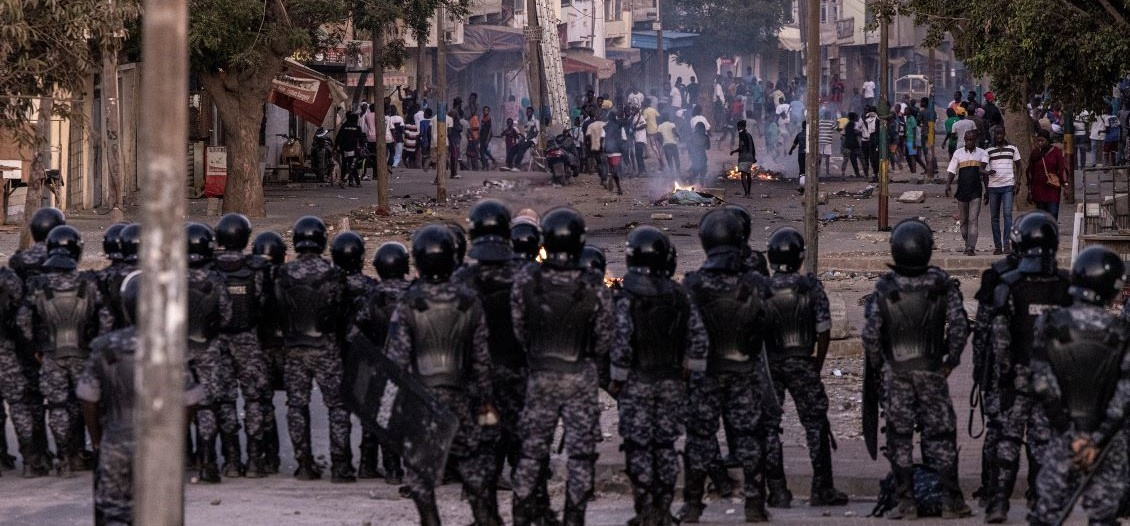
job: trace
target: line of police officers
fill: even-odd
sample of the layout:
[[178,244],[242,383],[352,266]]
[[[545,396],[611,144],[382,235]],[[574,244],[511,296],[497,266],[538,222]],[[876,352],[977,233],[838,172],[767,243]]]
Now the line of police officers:
[[[409,249],[397,243],[382,244],[373,259],[380,281],[363,275],[364,243],[358,235],[344,231],[331,244],[332,263],[321,257],[328,243],[325,224],[309,215],[295,222],[292,240],[297,257],[287,263],[284,239],[270,231],[259,235],[246,255],[252,225],[239,214],[228,214],[215,228],[189,223],[189,401],[196,406],[193,459],[203,481],[276,473],[279,465],[271,380],[281,374],[287,394],[287,425],[302,481],[321,477],[310,447],[309,405],[312,382],[317,382],[329,413],[332,481],[355,482],[348,411],[342,396],[343,349],[362,334],[460,418],[448,461],[462,482],[477,525],[503,524],[495,496],[508,461],[513,492],[513,523],[557,524],[546,489],[551,444],[558,421],[564,422],[567,478],[563,523],[582,524],[593,489],[602,387],[619,400],[621,436],[636,509],[635,525],[699,521],[708,477],[728,492],[717,432],[722,420],[730,453],[743,471],[746,521],[768,521],[767,508],[791,505],[780,453],[780,405],[791,392],[806,434],[813,465],[812,505],[846,505],[847,497],[833,487],[828,402],[820,379],[831,321],[825,292],[816,277],[800,273],[805,241],[794,228],[779,228],[768,241],[768,262],[749,246],[750,215],[735,205],[712,211],[701,218],[699,235],[707,260],[677,283],[675,249],[663,231],[643,225],[629,233],[626,277],[615,288],[604,285],[603,253],[585,243],[584,217],[567,207],[516,217],[499,201],[483,200],[470,213],[470,264],[463,229],[454,224],[426,226],[414,233],[411,252],[418,278],[408,282]],[[1120,431],[1130,389],[1127,326],[1103,310],[1120,288],[1124,268],[1117,256],[1096,247],[1082,252],[1070,279],[1055,270],[1056,225],[1036,212],[1019,221],[1013,236],[1015,271],[997,264],[985,274],[993,304],[977,317],[994,328],[990,339],[974,339],[980,369],[992,433],[984,495],[990,522],[1005,517],[1023,437],[1043,465],[1035,482],[1034,523],[1052,523],[1082,474],[1105,452],[1084,504],[1095,523],[1111,523],[1126,485],[1126,442]],[[139,226],[118,224],[107,230],[103,247],[112,264],[98,272],[76,272],[82,240],[54,209],[43,209],[31,221],[36,246],[12,256],[13,271],[0,270],[5,318],[16,322],[0,337],[0,373],[28,476],[44,475],[50,466],[42,415],[47,409],[60,475],[82,468],[84,439],[77,398],[90,402],[91,438],[101,457],[95,501],[105,523],[129,523],[128,454],[105,455],[107,441],[131,443],[127,360],[137,345],[130,326],[137,291],[127,277],[136,267]],[[929,263],[934,239],[927,224],[910,219],[892,232],[892,271],[881,277],[868,304],[863,338],[869,360],[882,369],[888,456],[897,479],[900,501],[891,518],[916,516],[912,474],[912,433],[921,431],[924,460],[941,475],[947,492],[942,511],[949,518],[969,515],[957,481],[956,422],[945,379],[957,365],[969,331],[958,283]],[[400,460],[366,431],[360,449],[360,476],[377,477],[380,457],[388,481],[398,483],[403,471]],[[440,524],[432,483],[408,470],[406,491],[416,502],[422,525]],[[677,518],[670,515],[679,468],[675,441],[686,430],[684,504]],[[245,400],[246,464],[242,457],[235,403],[240,391]],[[225,461],[218,466],[216,438]]]

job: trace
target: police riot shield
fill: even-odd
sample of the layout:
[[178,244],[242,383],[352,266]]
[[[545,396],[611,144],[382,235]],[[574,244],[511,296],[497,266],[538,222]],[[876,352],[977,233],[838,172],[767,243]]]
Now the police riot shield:
[[873,460],[877,460],[880,410],[880,401],[882,393],[881,372],[876,364],[865,356],[863,382],[862,409],[862,430],[867,450]]
[[756,367],[755,372],[761,394],[762,402],[762,409],[768,416],[779,419],[783,416],[783,411],[780,401],[777,397],[771,373],[769,368],[767,355],[763,345],[760,354],[759,364]]
[[384,356],[382,349],[363,335],[348,343],[344,357],[343,397],[348,408],[358,416],[365,430],[373,432],[383,445],[402,457],[407,468],[412,469],[423,480],[436,485],[441,481],[449,449],[458,429],[457,416],[435,400],[421,383]]

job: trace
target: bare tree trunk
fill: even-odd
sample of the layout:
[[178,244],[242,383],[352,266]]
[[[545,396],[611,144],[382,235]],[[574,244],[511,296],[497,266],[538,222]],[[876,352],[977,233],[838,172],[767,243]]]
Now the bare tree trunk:
[[458,162],[458,159],[447,159],[448,148],[447,141],[446,113],[447,109],[446,88],[446,45],[444,31],[445,26],[444,21],[446,14],[441,6],[437,11],[437,69],[438,75],[435,119],[437,156],[435,160],[437,172],[436,181],[436,199],[438,204],[443,205],[447,203],[446,175],[444,171],[444,161]]
[[416,95],[416,101],[421,104],[425,95],[424,91],[425,85],[424,81],[425,75],[425,71],[424,66],[426,61],[427,41],[427,32],[422,35],[416,35],[417,41],[416,57],[417,63],[417,72],[415,85]]
[[[713,117],[714,78],[716,77],[717,66],[715,60],[694,60],[690,64],[699,82],[699,101],[688,101],[689,104],[700,104],[703,111],[703,115]],[[722,123],[712,123],[717,130],[722,130]],[[665,76],[660,81],[661,87]],[[660,93],[661,97],[669,94]],[[750,106],[746,109],[752,109]]]
[[1031,120],[1028,114],[1022,109],[1007,108],[1002,108],[1006,132],[1008,141],[1018,149],[1022,157],[1021,166],[1022,173],[1015,175],[1016,186],[1014,203],[1017,211],[1031,211],[1035,206],[1028,201],[1029,189],[1026,175],[1029,162],[1030,153],[1033,149],[1032,142],[1033,137]]
[[33,214],[41,205],[46,170],[50,169],[51,163],[51,147],[50,142],[51,116],[53,109],[53,97],[44,97],[40,99],[39,112],[36,127],[36,152],[32,162],[31,168],[26,180],[27,185],[25,197],[23,227],[20,232],[19,248],[28,248],[33,242],[28,225]]
[[380,111],[375,111],[375,127],[376,145],[374,175],[377,187],[377,194],[378,214],[386,215],[389,211],[389,183],[388,152],[385,132],[387,125],[385,117],[387,110],[385,102],[384,73],[383,55],[385,46],[384,36],[379,27],[373,28],[373,44],[372,65],[375,95],[377,99],[376,108]]
[[143,18],[143,35],[141,114],[154,117],[142,120],[139,128],[142,200],[141,286],[138,354],[136,364],[136,453],[133,458],[135,522],[140,525],[175,525],[184,523],[184,454],[185,420],[184,400],[187,303],[186,246],[183,222],[186,186],[183,176],[188,126],[187,85],[188,66],[187,33],[188,22],[187,3],[182,0],[145,0],[143,7],[148,16]]
[[270,91],[271,81],[277,72],[282,70],[282,58],[268,57],[270,64],[266,64],[257,72],[237,77],[235,73],[212,71],[200,75],[201,81],[216,105],[224,130],[224,143],[227,148],[228,166],[227,182],[223,202],[223,212],[237,212],[252,217],[262,217],[266,215],[260,164],[259,135],[261,123],[264,116],[264,104]]
[[118,57],[116,52],[105,52],[103,59],[102,84],[102,97],[103,121],[102,132],[103,154],[109,185],[111,212],[111,221],[121,221],[123,217],[121,209],[123,201],[122,194],[123,183],[122,176],[122,165],[120,135],[120,120],[118,78],[117,72],[118,66]]

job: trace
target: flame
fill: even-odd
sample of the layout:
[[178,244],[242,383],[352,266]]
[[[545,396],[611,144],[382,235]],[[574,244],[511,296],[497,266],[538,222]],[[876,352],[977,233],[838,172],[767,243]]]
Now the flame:
[[[750,168],[754,178],[763,181],[775,181],[779,179],[771,172],[756,165]],[[740,180],[741,176],[741,173],[736,166],[735,166],[726,173],[726,178],[732,180]]]
[[778,179],[776,177],[766,172],[756,174],[756,178],[763,181],[774,181]]
[[609,276],[604,276],[604,285],[610,288],[618,286],[623,280],[623,278],[617,278]]
[[741,173],[736,166],[726,173],[726,178],[732,180],[739,180],[741,177]]
[[544,247],[539,247],[538,255],[536,256],[535,260],[537,263],[541,263],[547,259],[547,253]]
[[694,191],[694,187],[692,186],[684,186],[680,185],[677,181],[675,182],[674,183],[674,187],[673,191],[687,190],[688,191]]

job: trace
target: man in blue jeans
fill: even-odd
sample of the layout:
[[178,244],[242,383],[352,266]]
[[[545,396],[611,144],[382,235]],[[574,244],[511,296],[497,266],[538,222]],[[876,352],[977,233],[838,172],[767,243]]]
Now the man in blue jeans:
[[994,255],[1011,252],[1007,239],[1012,228],[1015,181],[1015,175],[1020,172],[1020,154],[1017,148],[1007,142],[1003,127],[998,125],[989,130],[994,144],[987,150],[990,174],[984,202],[990,206],[991,227],[994,246]]

